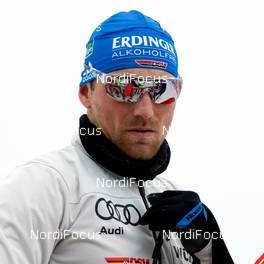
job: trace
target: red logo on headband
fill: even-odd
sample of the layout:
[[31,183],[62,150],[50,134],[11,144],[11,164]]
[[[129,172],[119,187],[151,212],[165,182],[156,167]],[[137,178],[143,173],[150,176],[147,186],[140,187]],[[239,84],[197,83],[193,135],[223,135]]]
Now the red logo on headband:
[[136,63],[143,66],[149,66],[161,68],[166,69],[166,68],[168,64],[168,63],[162,61],[148,60],[135,60]]

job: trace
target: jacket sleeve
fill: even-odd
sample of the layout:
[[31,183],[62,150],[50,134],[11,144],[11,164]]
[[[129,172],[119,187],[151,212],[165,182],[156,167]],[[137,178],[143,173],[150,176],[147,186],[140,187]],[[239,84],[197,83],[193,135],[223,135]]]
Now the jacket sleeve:
[[225,243],[223,238],[221,234],[221,231],[215,218],[213,214],[208,207],[205,206],[209,217],[211,218],[212,223],[210,227],[210,232],[213,233],[218,234],[215,239],[212,236],[212,263],[215,264],[223,264],[221,263],[230,264],[234,264],[234,263]]
[[52,235],[60,229],[67,210],[67,200],[68,188],[62,177],[58,171],[45,165],[38,163],[30,163],[25,165],[18,167],[6,177],[0,179],[0,255],[1,263],[23,264],[42,263],[48,263],[54,247],[56,243],[56,237]]
[[208,216],[210,220],[209,232],[211,235],[211,239],[207,246],[199,252],[198,252],[193,255],[199,259],[201,264],[205,263],[220,264],[234,264],[234,262],[228,250],[221,234],[221,232],[217,222],[213,214],[210,209],[206,206],[204,205],[206,209]]

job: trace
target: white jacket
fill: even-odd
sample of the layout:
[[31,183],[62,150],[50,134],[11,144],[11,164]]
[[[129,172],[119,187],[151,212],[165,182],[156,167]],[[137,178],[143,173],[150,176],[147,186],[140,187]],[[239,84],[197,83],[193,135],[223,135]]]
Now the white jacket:
[[[136,225],[139,218],[146,210],[136,183],[133,179],[120,181],[120,176],[114,174],[101,166],[89,157],[81,143],[78,133],[72,139],[70,145],[60,150],[43,155],[28,162],[18,167],[0,182],[0,258],[1,264],[84,264],[133,263],[148,264],[152,263],[152,255],[154,244],[152,233],[147,226]],[[192,258],[183,247],[179,239],[173,238],[163,243],[162,252],[163,264],[173,263],[177,264],[194,263]],[[180,188],[171,182],[158,176],[153,180],[145,183],[146,194]],[[197,255],[203,264],[211,263],[210,244]]]

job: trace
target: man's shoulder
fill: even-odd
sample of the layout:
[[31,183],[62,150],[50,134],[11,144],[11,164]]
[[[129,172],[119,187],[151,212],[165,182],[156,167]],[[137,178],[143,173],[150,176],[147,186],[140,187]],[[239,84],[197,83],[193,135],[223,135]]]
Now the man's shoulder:
[[19,177],[21,180],[29,177],[33,182],[35,181],[40,182],[44,184],[49,184],[50,182],[57,181],[64,182],[70,189],[74,188],[78,183],[78,175],[82,173],[84,169],[82,166],[84,164],[88,164],[93,161],[91,161],[88,155],[86,155],[78,144],[78,140],[74,136],[70,144],[62,148],[39,155],[34,157],[30,160],[16,166],[6,177],[10,178],[15,178]]
[[79,201],[79,198],[85,194],[94,191],[97,178],[106,177],[107,172],[92,159],[82,146],[78,138],[74,137],[70,144],[60,149],[43,154],[40,155],[32,159],[27,162],[16,167],[16,174],[24,174],[25,170],[34,179],[38,178],[46,184],[50,184],[55,181],[59,182],[67,188],[71,197],[70,200],[73,202]]
[[68,167],[76,162],[79,158],[79,156],[77,150],[71,145],[69,145],[65,147],[57,150],[52,151],[39,155],[28,161],[24,164],[23,165],[37,166],[41,166],[48,167],[57,171],[61,173]]
[[28,178],[33,182],[37,182],[40,184],[44,184],[55,180],[64,181],[64,171],[69,163],[73,161],[76,154],[72,146],[68,146],[55,151],[46,152],[48,153],[41,154],[23,163],[19,164],[10,171],[8,175],[4,176],[4,178],[15,179],[19,179],[22,181]]

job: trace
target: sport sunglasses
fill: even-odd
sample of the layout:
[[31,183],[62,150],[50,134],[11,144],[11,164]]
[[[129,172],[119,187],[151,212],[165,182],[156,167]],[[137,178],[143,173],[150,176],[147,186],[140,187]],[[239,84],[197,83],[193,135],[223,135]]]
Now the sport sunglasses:
[[142,76],[130,76],[134,74],[124,75],[107,74],[93,68],[91,74],[96,77],[96,81],[104,84],[106,92],[111,98],[117,101],[121,102],[125,102],[136,103],[143,97],[145,93],[149,93],[152,101],[158,104],[169,104],[173,102],[178,98],[182,88],[182,79],[179,75],[177,78],[172,77],[160,76],[157,78],[149,78]]

